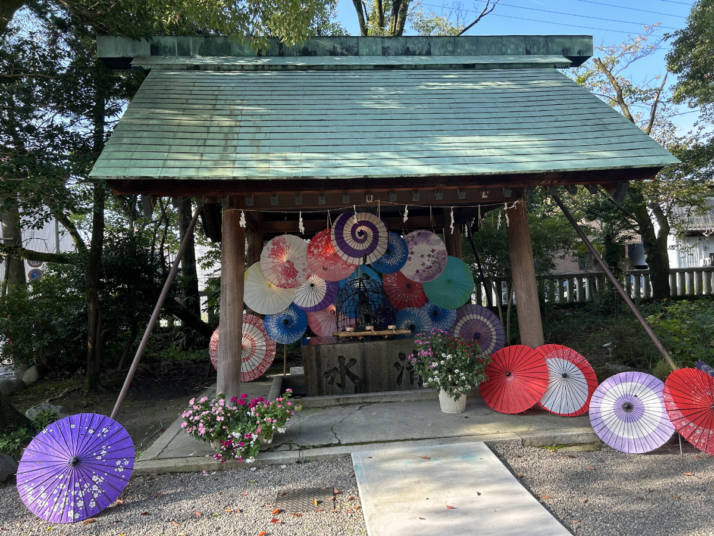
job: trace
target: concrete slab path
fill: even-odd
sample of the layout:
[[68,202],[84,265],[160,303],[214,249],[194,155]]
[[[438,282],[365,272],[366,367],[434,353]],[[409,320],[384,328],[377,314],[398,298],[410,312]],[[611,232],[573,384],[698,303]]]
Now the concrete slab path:
[[449,445],[429,446],[412,444],[377,448],[353,453],[352,458],[369,536],[470,536],[476,534],[480,536],[558,536],[570,534],[518,481],[482,441]]

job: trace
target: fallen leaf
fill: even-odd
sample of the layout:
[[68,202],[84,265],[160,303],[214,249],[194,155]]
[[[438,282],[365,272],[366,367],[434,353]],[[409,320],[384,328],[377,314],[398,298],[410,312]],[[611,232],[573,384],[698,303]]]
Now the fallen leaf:
[[280,519],[273,517],[270,522],[274,524],[282,524],[282,521]]
[[418,519],[423,520],[427,519],[423,517],[418,517]]
[[203,515],[201,511],[194,511],[194,513],[195,517],[199,518]]
[[243,511],[239,508],[236,508],[234,511],[234,513],[239,514],[243,513],[241,512]]
[[477,491],[477,495],[480,496],[481,496],[481,492],[479,491]]
[[290,515],[294,517],[302,517],[303,514],[302,513],[292,512]]
[[567,457],[570,458],[576,458],[576,456],[571,454],[567,454]]
[[283,491],[279,493],[280,498],[281,497],[285,497],[283,496],[287,495],[287,492]]
[[360,505],[356,505],[352,508],[354,508],[354,510],[358,510],[362,508],[361,507]]
[[673,498],[676,499],[680,499],[680,496],[675,494],[674,496],[673,494]]
[[542,497],[543,500],[547,500],[551,499],[551,496],[550,495],[546,495]]
[[335,488],[333,488],[333,493],[334,495],[338,495],[342,493],[339,489]]
[[694,476],[694,473],[692,472],[683,472],[682,474],[685,476]]
[[524,475],[521,473],[517,473],[516,476],[516,478],[523,478]]
[[349,496],[347,500],[350,501],[354,500],[356,498],[353,496]]
[[241,495],[244,496],[244,497],[248,495],[247,492],[242,492]]
[[145,516],[149,515],[149,512],[148,511],[144,511],[139,515],[143,516]]
[[636,496],[636,499],[641,500],[645,499],[644,498],[643,496]]
[[220,517],[220,514],[215,512],[211,514],[211,517],[215,518]]
[[356,475],[355,474],[353,471],[352,473],[350,473],[349,477],[352,478]]
[[595,466],[588,466],[587,469],[592,471],[596,469]]
[[345,511],[349,514],[354,514],[354,510],[351,508],[347,507],[346,509],[345,507]]
[[171,522],[173,526],[177,527],[180,526],[180,523],[174,520]]
[[588,502],[588,498],[583,498],[582,497],[581,502],[584,504]]
[[321,502],[319,501],[315,498],[313,498],[313,505],[315,506],[319,506],[317,505]]
[[446,509],[450,510],[452,509],[456,509],[456,507],[450,505],[446,505]]
[[337,510],[336,509],[332,509],[332,513],[337,513]]
[[315,508],[314,511],[317,512],[322,512],[325,511],[321,508]]
[[429,456],[421,456],[421,458],[426,460],[431,459]]
[[124,504],[124,500],[119,498],[115,500],[116,504]]
[[226,508],[225,507],[224,512],[228,513],[232,513],[233,511],[234,510],[230,508]]
[[575,519],[571,519],[571,523],[579,523],[580,521],[581,520]]
[[257,483],[257,480],[253,479],[249,480],[249,483]]
[[88,518],[82,521],[82,525],[86,525],[91,524],[96,522],[98,520],[95,518]]
[[265,531],[261,531],[258,536],[269,536],[268,532]]
[[647,492],[650,493],[651,493],[655,490],[652,488],[648,488]]
[[159,498],[163,496],[163,493],[160,492],[156,494],[155,497],[155,498]]
[[275,508],[272,510],[272,514],[275,515],[276,515],[282,512],[283,511],[279,508]]
[[333,496],[330,497],[326,500],[334,502],[335,501],[335,497]]

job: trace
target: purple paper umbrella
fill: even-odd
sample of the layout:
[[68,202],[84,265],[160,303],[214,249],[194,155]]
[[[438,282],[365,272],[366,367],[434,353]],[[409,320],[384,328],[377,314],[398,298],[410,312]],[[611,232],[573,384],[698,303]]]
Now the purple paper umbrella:
[[697,361],[695,365],[697,369],[701,370],[705,372],[711,376],[714,377],[714,368],[703,361]]
[[337,254],[348,263],[361,264],[369,264],[380,258],[387,251],[388,239],[388,231],[381,219],[371,213],[346,211],[335,220],[331,233],[331,240]]
[[468,304],[458,308],[456,321],[452,329],[453,334],[458,337],[467,341],[476,341],[484,353],[491,354],[503,347],[505,343],[505,331],[498,317],[488,309],[478,305]]
[[675,431],[666,411],[663,398],[663,382],[651,375],[638,372],[623,372],[607,379],[598,386],[591,398],[589,412],[590,420],[594,431],[602,441],[614,449],[626,453],[642,453],[651,451],[661,446],[668,441]]
[[401,271],[408,279],[422,283],[434,280],[442,273],[446,266],[448,254],[444,243],[439,236],[427,230],[418,230],[407,234],[404,238],[408,248],[408,258]]
[[71,523],[95,516],[118,498],[129,481],[133,468],[135,454],[133,442],[125,429],[117,422],[103,415],[91,413],[82,413],[66,417],[50,424],[35,437],[25,450],[17,470],[17,488],[21,499],[29,510],[38,517],[53,523]]

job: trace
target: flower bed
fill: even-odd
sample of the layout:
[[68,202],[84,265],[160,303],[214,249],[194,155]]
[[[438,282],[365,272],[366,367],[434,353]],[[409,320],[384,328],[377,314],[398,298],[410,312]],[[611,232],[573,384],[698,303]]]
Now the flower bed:
[[267,400],[262,397],[248,399],[246,394],[232,398],[228,404],[222,393],[211,399],[205,396],[198,399],[192,398],[189,402],[189,407],[182,414],[184,421],[181,426],[188,434],[200,440],[209,441],[215,447],[214,458],[222,462],[232,459],[242,462],[250,463],[254,461],[262,444],[271,442],[275,433],[283,433],[289,418],[293,416],[299,408],[291,400],[293,390],[287,389],[284,395],[273,400]]

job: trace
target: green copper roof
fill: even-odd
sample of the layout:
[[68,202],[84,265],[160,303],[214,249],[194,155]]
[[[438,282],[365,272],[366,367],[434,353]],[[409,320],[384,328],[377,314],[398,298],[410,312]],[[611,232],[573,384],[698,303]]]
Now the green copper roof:
[[473,69],[466,68],[346,70],[179,70],[153,68],[123,116],[90,175],[95,178],[120,179],[211,179],[241,180],[393,178],[494,175],[660,167],[677,161],[667,151],[599,99],[551,67]]

